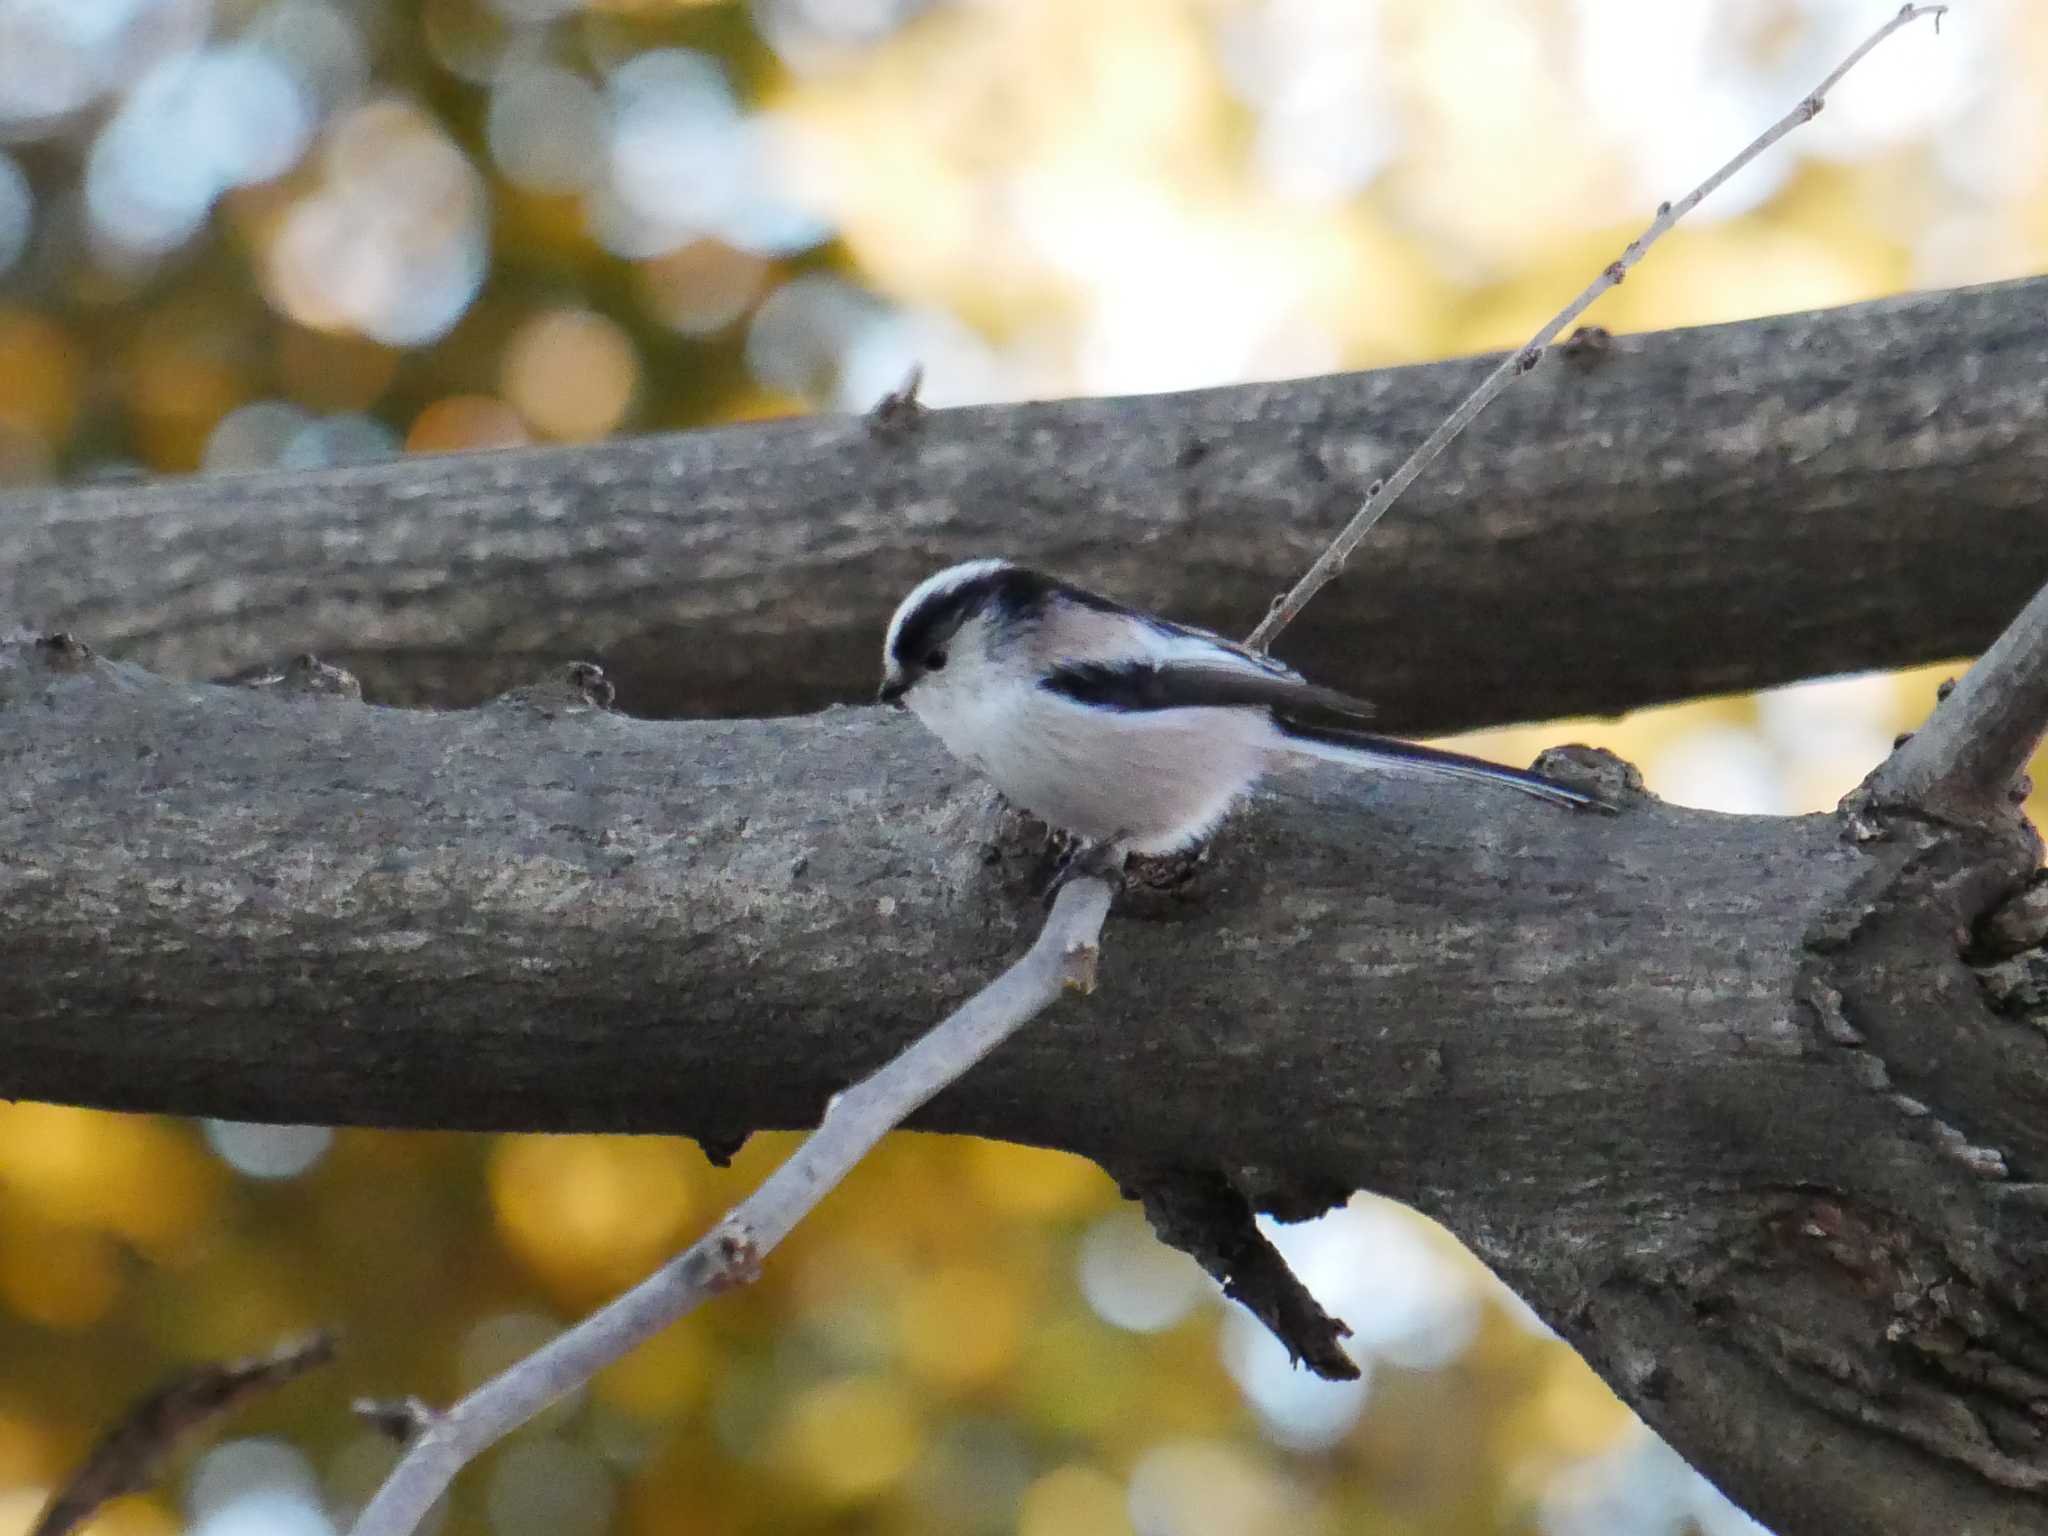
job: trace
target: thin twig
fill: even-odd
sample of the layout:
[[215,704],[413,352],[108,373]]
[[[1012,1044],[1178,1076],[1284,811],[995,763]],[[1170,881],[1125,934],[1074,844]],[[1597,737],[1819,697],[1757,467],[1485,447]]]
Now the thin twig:
[[2048,727],[2048,587],[2039,592],[1937,706],[1925,726],[1903,741],[1873,776],[1869,784],[1875,799],[1943,814],[1982,818],[2009,814],[2019,780]]
[[283,1344],[263,1355],[200,1366],[185,1372],[141,1399],[101,1438],[80,1467],[45,1507],[29,1536],[64,1536],[82,1527],[98,1509],[115,1498],[151,1487],[158,1479],[164,1463],[180,1445],[254,1399],[334,1359],[334,1335],[321,1331]]
[[833,1097],[816,1132],[747,1199],[693,1246],[629,1291],[427,1423],[352,1528],[352,1536],[410,1536],[462,1466],[496,1441],[708,1298],[754,1279],[761,1261],[883,1136],[1068,990],[1092,990],[1097,941],[1110,904],[1111,888],[1104,880],[1086,875],[1064,886],[1035,944],[1021,959],[872,1076]]
[[1857,48],[1798,105],[1680,201],[1661,205],[1653,222],[1577,298],[1536,333],[1524,347],[1506,357],[1387,480],[1376,484],[1357,513],[1292,589],[1276,600],[1245,644],[1262,651],[1343,568],[1352,552],[1406,489],[1513,379],[1536,368],[1545,347],[1607,290],[1619,285],[1649,247],[1715,190],[1794,129],[1820,113],[1830,92],[1863,58],[1892,33],[1924,16],[1941,17],[1947,5],[1907,5]]

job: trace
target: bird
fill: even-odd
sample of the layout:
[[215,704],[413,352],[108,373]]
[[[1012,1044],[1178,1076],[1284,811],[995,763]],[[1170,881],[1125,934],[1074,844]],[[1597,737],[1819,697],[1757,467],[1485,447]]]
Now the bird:
[[1007,559],[984,558],[953,565],[924,579],[903,598],[887,626],[878,702],[908,709],[959,759],[979,770],[1010,802],[1088,846],[1145,856],[1179,854],[1200,843],[1277,760],[1322,759],[1367,772],[1461,780],[1516,791],[1562,807],[1605,809],[1598,797],[1539,774],[1370,732],[1368,703],[1308,681],[1284,664],[1211,632],[1160,617]]

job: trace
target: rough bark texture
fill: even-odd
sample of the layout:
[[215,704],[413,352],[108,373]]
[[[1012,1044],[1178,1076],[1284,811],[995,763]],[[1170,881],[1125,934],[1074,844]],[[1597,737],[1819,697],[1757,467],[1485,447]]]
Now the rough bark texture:
[[[0,619],[79,631],[111,653],[187,678],[223,675],[309,647],[354,669],[384,702],[472,703],[567,655],[600,659],[641,714],[775,714],[868,695],[882,624],[897,595],[941,563],[994,552],[1035,560],[1146,605],[1242,635],[1392,467],[1490,366],[1469,360],[1321,379],[1151,397],[755,424],[582,448],[427,459],[321,474],[118,484],[0,498]],[[1549,359],[1493,407],[1375,533],[1358,574],[1324,593],[1278,647],[1316,676],[1378,701],[1388,727],[1415,733],[1632,706],[1846,670],[1974,654],[2048,573],[2048,278],[1727,326],[1641,336]]]
[[[1615,817],[1572,814],[1516,797],[1318,773],[1279,780],[1237,819],[1187,883],[1130,894],[1110,922],[1097,995],[1058,1007],[933,1105],[916,1123],[1068,1148],[1100,1160],[1189,1248],[1231,1262],[1247,1207],[1303,1218],[1365,1186],[1414,1203],[1471,1242],[1661,1433],[1783,1536],[2017,1536],[2048,1523],[2048,1162],[2048,959],[2034,835],[2013,813],[1949,824],[1863,798],[1839,815],[1747,819],[1672,809],[1630,790],[1613,761],[1565,751],[1545,767],[1602,781],[1625,805]],[[1023,949],[1040,921],[1036,859],[982,790],[902,717],[859,709],[785,721],[661,724],[601,712],[590,673],[478,711],[426,716],[363,706],[313,680],[252,691],[170,683],[67,645],[13,643],[0,662],[0,1095],[278,1120],[683,1131],[727,1143],[751,1128],[813,1124],[827,1096],[890,1054]]]

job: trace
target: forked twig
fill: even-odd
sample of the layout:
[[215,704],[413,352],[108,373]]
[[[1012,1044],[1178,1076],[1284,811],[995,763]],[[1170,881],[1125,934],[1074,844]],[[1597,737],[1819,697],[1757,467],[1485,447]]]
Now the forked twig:
[[1254,650],[1264,650],[1328,582],[1340,573],[1353,551],[1405,490],[1512,380],[1536,367],[1546,347],[1608,289],[1618,286],[1651,245],[1731,177],[1797,127],[1809,121],[1823,109],[1827,95],[1869,53],[1894,32],[1927,15],[1939,19],[1948,6],[1907,4],[1889,21],[1868,38],[1793,109],[1677,203],[1661,204],[1653,222],[1581,293],[1517,351],[1507,356],[1453,411],[1388,479],[1376,484],[1357,513],[1292,589],[1277,599],[1245,643]]
[[818,1129],[761,1186],[697,1243],[620,1297],[439,1414],[425,1415],[417,1437],[352,1527],[352,1536],[410,1536],[464,1464],[550,1404],[714,1295],[752,1280],[763,1258],[828,1194],[883,1136],[1068,990],[1092,990],[1099,932],[1110,908],[1111,886],[1100,878],[1085,875],[1064,885],[1036,942],[1023,957],[875,1074],[832,1098]]

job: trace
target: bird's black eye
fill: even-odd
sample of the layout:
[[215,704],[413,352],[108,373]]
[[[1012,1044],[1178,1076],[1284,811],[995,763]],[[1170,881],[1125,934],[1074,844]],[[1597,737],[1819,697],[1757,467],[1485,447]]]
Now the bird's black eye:
[[936,672],[944,669],[947,661],[947,652],[943,649],[934,649],[926,654],[923,660],[923,666],[926,671]]

